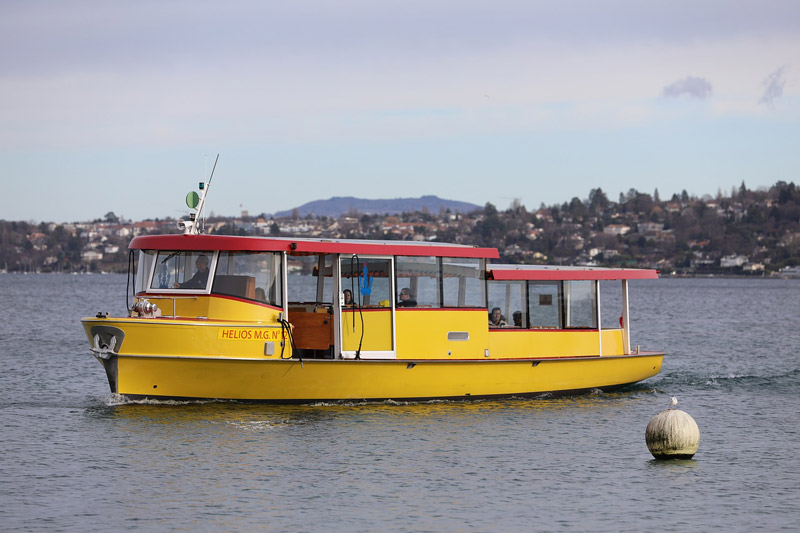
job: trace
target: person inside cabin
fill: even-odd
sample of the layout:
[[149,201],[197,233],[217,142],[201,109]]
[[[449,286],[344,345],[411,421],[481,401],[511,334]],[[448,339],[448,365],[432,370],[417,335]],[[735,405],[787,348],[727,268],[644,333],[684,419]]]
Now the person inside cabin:
[[417,301],[413,297],[411,291],[407,288],[403,288],[400,292],[399,299],[397,307],[417,307]]
[[346,307],[353,307],[354,303],[352,295],[352,291],[349,289],[344,289],[343,293],[344,305]]
[[258,286],[255,290],[255,299],[260,302],[267,302],[266,293],[264,289]]
[[199,255],[197,258],[195,263],[197,270],[192,278],[181,283],[177,282],[173,284],[173,288],[179,288],[202,289],[206,287],[209,274],[209,258],[205,255]]
[[499,307],[494,307],[491,312],[489,316],[489,327],[506,327],[507,324],[502,316],[501,311]]
[[512,315],[513,323],[514,327],[520,328],[523,327],[522,322],[522,315],[521,311],[517,310],[519,311],[514,311]]

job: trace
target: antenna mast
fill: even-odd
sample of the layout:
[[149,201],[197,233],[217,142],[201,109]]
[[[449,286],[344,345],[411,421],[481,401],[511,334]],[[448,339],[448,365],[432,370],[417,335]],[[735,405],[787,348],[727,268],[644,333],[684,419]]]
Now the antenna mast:
[[188,221],[184,220],[179,220],[178,224],[178,228],[183,230],[185,234],[198,234],[198,224],[205,205],[205,201],[214,173],[219,158],[219,154],[217,154],[211,173],[207,182],[200,182],[199,187],[201,191],[201,196],[193,191],[188,194],[186,198],[187,206],[195,209],[195,213],[190,213]]
[[205,204],[205,200],[210,186],[219,157],[219,154],[217,154],[212,170],[211,174],[208,180],[205,184],[200,183],[200,187],[203,192],[196,210],[196,218],[200,218]]

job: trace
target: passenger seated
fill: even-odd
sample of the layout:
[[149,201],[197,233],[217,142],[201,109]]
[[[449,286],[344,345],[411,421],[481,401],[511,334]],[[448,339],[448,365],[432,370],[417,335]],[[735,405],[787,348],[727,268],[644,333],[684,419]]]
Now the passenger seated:
[[514,311],[512,315],[513,323],[514,327],[521,328],[523,327],[522,320],[522,315],[521,311]]
[[399,299],[397,307],[417,307],[417,302],[412,296],[411,291],[407,288],[403,288],[400,292]]
[[355,304],[352,297],[352,292],[350,289],[346,289],[343,291],[344,307],[353,307]]
[[491,312],[489,316],[489,327],[506,327],[507,324],[502,316],[501,311],[499,307],[494,307]]
[[267,302],[266,294],[264,289],[258,286],[255,290],[255,299],[260,302]]

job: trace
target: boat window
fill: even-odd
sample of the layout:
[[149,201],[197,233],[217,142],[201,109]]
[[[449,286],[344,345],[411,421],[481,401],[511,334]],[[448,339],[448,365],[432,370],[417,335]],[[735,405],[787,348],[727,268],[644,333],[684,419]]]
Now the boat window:
[[480,259],[460,258],[442,258],[442,267],[443,307],[462,307],[477,308],[486,307],[483,278],[484,268],[484,261]]
[[352,291],[354,301],[361,307],[391,307],[392,292],[391,287],[391,259],[368,258],[364,259],[354,256],[350,257],[342,257],[340,265],[342,289],[348,289]]
[[331,254],[322,254],[320,255],[288,255],[287,260],[287,296],[290,306],[290,310],[298,311],[302,309],[308,312],[325,308],[330,310],[335,297],[333,276],[335,256]]
[[215,273],[212,293],[232,296],[261,302],[278,306],[282,306],[281,279],[281,254],[272,252],[222,252],[219,257]]
[[[439,263],[437,257],[420,257],[398,256],[396,260],[396,286],[398,307],[412,307],[435,308],[441,307],[440,302],[439,279]],[[408,300],[404,300],[401,294],[405,289],[409,294]]]
[[146,289],[156,256],[156,251],[152,250],[139,250],[136,272],[135,283],[135,291],[142,291]]
[[[398,307],[409,307],[413,305],[400,305],[409,300],[416,302],[416,307],[440,308],[444,307],[479,308],[486,307],[485,289],[483,281],[484,259],[399,256],[396,258],[397,278],[396,285]],[[402,297],[406,291],[410,294],[408,299]]]
[[602,318],[601,323],[603,329],[612,329],[621,327],[620,321],[623,313],[622,291],[620,282],[598,282],[600,289],[600,306]]
[[530,281],[528,287],[528,298],[530,309],[530,326],[533,328],[562,328],[561,314],[562,300],[561,282],[557,281],[548,281],[536,282]]
[[287,261],[288,284],[290,288],[288,291],[292,302],[298,303],[301,302],[312,303],[316,302],[317,286],[318,279],[316,270],[320,257],[312,255],[313,256],[288,256]]
[[564,281],[564,319],[566,327],[581,328],[597,328],[596,287],[596,281]]
[[182,289],[205,290],[208,284],[209,273],[213,252],[187,251],[159,251],[156,260],[156,269],[150,287],[152,289]]
[[510,327],[523,328],[527,327],[527,311],[525,301],[525,292],[526,288],[525,281],[488,281],[488,307],[490,311],[498,307],[501,311],[501,318],[505,323],[505,327]]
[[325,255],[320,255],[314,273],[317,277],[317,286],[316,302],[328,305],[333,303],[334,292],[333,287],[334,287],[333,268],[335,257],[330,254]]

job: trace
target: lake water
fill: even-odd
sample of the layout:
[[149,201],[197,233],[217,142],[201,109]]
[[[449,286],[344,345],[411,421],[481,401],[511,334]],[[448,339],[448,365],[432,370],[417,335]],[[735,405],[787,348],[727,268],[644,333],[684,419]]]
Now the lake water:
[[[125,309],[125,276],[15,275],[0,275],[0,424],[0,526],[1,530],[354,531],[494,531],[797,530],[800,519],[800,280],[671,279],[631,282],[632,343],[669,352],[660,375],[621,392],[554,399],[298,406],[245,405],[232,403],[130,404],[111,396],[102,367],[91,356],[78,318],[101,311],[119,314]],[[647,451],[643,434],[649,418],[666,407],[673,394],[701,428],[701,447],[692,461],[656,462]]]

